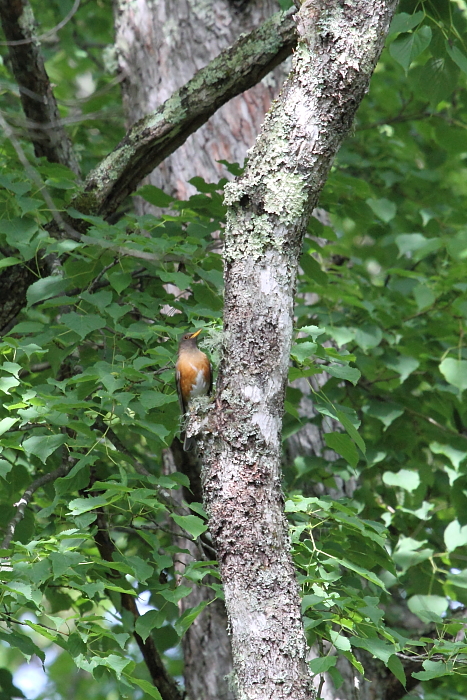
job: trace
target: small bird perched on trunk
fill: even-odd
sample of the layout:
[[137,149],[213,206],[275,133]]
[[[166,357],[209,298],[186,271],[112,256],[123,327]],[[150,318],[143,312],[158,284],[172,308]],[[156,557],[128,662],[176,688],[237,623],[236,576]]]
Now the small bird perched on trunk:
[[[212,388],[212,366],[206,354],[197,348],[197,338],[203,329],[199,329],[197,332],[184,334],[179,342],[178,357],[176,364],[176,382],[180,406],[183,416],[187,411],[188,405],[191,399],[200,396],[209,395]],[[187,451],[192,449],[195,443],[195,438],[184,436],[184,450]]]

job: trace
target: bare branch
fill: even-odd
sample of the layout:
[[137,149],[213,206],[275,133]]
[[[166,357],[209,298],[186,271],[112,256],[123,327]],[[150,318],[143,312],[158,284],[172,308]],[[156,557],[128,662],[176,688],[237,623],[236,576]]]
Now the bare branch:
[[38,39],[34,30],[34,17],[32,9],[27,0],[0,0],[0,16],[5,36],[10,48],[10,56],[14,74],[19,87],[22,106],[27,119],[42,125],[53,125],[49,130],[29,128],[29,132],[37,157],[44,156],[51,162],[62,163],[79,175],[79,167],[70,140],[61,125],[58,109],[44,64]]
[[184,86],[177,91],[157,110],[133,125],[122,141],[87,178],[84,193],[76,198],[73,206],[84,213],[94,212],[108,217],[129,194],[134,191],[141,180],[181,145],[217,111],[226,102],[254,85],[288,56],[296,44],[296,32],[292,9],[285,13],[281,12],[274,15],[258,28],[243,36],[200,71]]

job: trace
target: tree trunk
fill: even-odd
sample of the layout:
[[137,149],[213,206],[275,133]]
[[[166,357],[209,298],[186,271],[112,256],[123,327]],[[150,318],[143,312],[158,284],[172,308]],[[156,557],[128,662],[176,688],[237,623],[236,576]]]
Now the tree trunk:
[[[124,106],[128,124],[133,123],[158,107],[199,70],[235,41],[242,33],[251,31],[280,8],[274,0],[242,2],[229,0],[179,0],[175,3],[163,0],[157,2],[116,0],[116,44],[119,69],[124,77],[122,84]],[[197,175],[212,183],[228,173],[217,160],[243,163],[247,150],[253,143],[266,113],[286,74],[286,69],[281,66],[261,82],[225,105],[149,176],[148,181],[179,198],[187,198],[195,189],[187,181]],[[232,671],[231,645],[227,630],[227,618],[223,602],[217,601],[207,607],[185,634],[183,640],[185,685],[190,700],[233,700],[234,693],[228,679]],[[179,601],[181,612],[213,596],[209,588],[198,587],[190,596]],[[176,448],[173,455],[165,459],[176,462],[178,470],[185,472],[186,461]],[[151,211],[151,205],[136,197],[136,206],[140,213]],[[185,542],[181,547],[190,550],[190,542]],[[199,479],[199,466],[198,477],[191,472],[191,481]]]
[[[226,47],[232,44],[242,33],[250,31],[279,9],[276,0],[176,0],[138,1],[116,0],[116,43],[119,69],[124,77],[122,84],[125,111],[129,125],[156,108]],[[194,176],[200,176],[209,181],[215,181],[228,173],[218,160],[243,163],[247,150],[253,143],[272,100],[276,95],[286,73],[284,67],[279,67],[259,84],[234,99],[222,108],[178,150],[168,158],[149,177],[150,182],[179,198],[184,199],[196,190],[187,182]],[[144,209],[150,206],[139,201],[138,207]]]
[[218,377],[215,408],[204,418],[193,420],[191,432],[203,430],[203,420],[209,422],[199,441],[204,461],[204,488],[213,539],[218,553],[232,635],[232,646],[239,699],[288,698],[299,700],[312,697],[311,683],[306,661],[306,646],[300,616],[300,602],[290,553],[280,485],[281,425],[293,324],[293,300],[298,259],[306,222],[323,186],[336,151],[349,130],[380,53],[396,3],[365,0],[350,4],[305,0],[298,15],[299,42],[294,57],[294,67],[253,148],[243,177],[227,186],[226,201],[229,206],[224,255],[225,265],[224,353]]

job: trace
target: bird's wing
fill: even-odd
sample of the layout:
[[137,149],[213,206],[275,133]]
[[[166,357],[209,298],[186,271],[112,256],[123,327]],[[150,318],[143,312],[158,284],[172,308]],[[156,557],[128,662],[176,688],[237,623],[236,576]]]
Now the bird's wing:
[[209,385],[207,393],[210,397],[212,391],[213,379],[213,369],[212,364],[208,359],[209,365]]
[[176,370],[176,385],[179,402],[180,408],[182,414],[183,416],[186,412],[186,407],[184,402],[183,399],[181,388],[180,379],[180,372],[177,368]]

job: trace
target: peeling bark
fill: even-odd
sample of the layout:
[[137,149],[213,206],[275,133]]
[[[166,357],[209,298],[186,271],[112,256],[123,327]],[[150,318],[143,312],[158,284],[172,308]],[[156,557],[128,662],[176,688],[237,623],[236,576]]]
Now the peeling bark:
[[[312,697],[311,681],[306,662],[306,645],[301,622],[299,597],[291,559],[280,484],[281,426],[293,322],[293,298],[298,260],[305,225],[323,186],[336,151],[349,130],[357,108],[366,91],[396,5],[395,0],[332,2],[321,0],[306,0],[299,11],[297,29],[300,37],[294,57],[294,67],[257,140],[243,177],[227,186],[226,199],[229,209],[225,243],[225,275],[224,354],[219,373],[215,408],[208,414],[209,431],[205,427],[198,444],[204,460],[204,489],[213,539],[218,553],[230,623],[238,695],[239,699],[292,698],[299,700]],[[191,428],[199,433],[201,422]]]
[[4,34],[9,44],[9,51],[13,72],[19,88],[21,101],[27,121],[28,131],[37,157],[43,156],[51,162],[60,163],[68,167],[79,175],[80,171],[71,142],[62,125],[57,105],[45,67],[39,44],[34,28],[35,22],[32,8],[27,0],[0,0],[0,16]]

